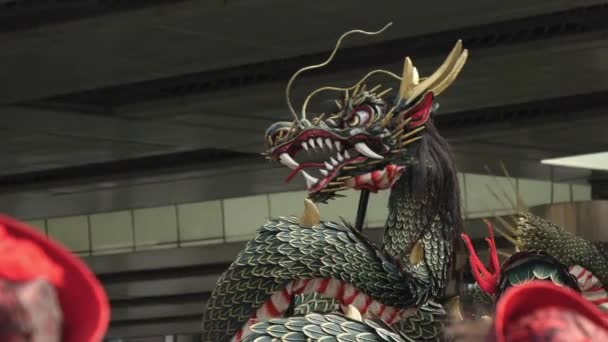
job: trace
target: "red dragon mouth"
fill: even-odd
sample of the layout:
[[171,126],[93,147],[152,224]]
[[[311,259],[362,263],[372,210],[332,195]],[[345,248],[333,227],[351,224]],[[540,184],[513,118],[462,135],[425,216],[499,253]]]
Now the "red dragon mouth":
[[[303,132],[292,141],[277,148],[273,153],[275,159],[292,170],[286,179],[286,183],[290,181],[299,173],[304,177],[309,193],[315,193],[327,189],[332,191],[343,190],[347,188],[365,188],[375,191],[379,190],[378,186],[389,186],[393,184],[397,175],[402,168],[389,163],[383,169],[357,176],[339,177],[342,171],[354,170],[359,165],[369,160],[381,162],[385,158],[373,150],[382,150],[382,154],[388,151],[388,147],[384,146],[379,139],[363,134],[345,139],[324,130],[313,129]],[[293,158],[302,151],[307,151],[307,158],[313,160],[299,163]],[[312,173],[316,170],[318,174]]]

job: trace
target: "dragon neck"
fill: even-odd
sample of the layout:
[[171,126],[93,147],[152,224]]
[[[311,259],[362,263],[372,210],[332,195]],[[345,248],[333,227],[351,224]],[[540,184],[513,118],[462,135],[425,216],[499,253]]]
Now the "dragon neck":
[[398,260],[403,264],[410,262],[407,258],[415,244],[422,236],[424,231],[423,227],[429,227],[429,214],[427,206],[429,199],[425,197],[419,198],[415,198],[410,185],[409,179],[402,177],[395,184],[391,190],[388,203],[388,217],[385,226],[384,240],[382,248],[385,253]]
[[[442,297],[448,282],[454,253],[454,244],[462,225],[459,188],[454,163],[447,143],[438,133],[432,124],[428,124],[426,132],[418,145],[411,150],[409,157],[413,157],[418,163],[408,166],[399,179],[392,187],[388,205],[389,212],[385,227],[383,252],[399,262],[405,270],[432,283],[432,294],[436,297]],[[423,252],[421,259],[413,256],[420,256],[418,247],[412,255],[412,251],[419,241]],[[411,265],[410,260],[416,263]]]

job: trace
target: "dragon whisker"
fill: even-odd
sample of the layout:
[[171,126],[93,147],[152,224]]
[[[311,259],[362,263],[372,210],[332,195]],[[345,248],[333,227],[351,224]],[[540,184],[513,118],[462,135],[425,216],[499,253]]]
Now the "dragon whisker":
[[386,127],[390,122],[394,114],[394,109],[397,107],[392,107],[386,115],[382,120],[381,123],[382,127]]
[[382,87],[382,86],[383,85],[379,84],[377,85],[368,91],[371,93],[373,93]]
[[398,133],[402,133],[403,128],[413,119],[410,117],[399,124],[391,133],[393,135],[397,134]]
[[377,97],[381,97],[380,98],[384,96],[393,90],[391,89],[393,88],[389,88],[387,89],[382,92],[378,94],[377,93]]
[[503,226],[506,229],[511,233],[516,236],[520,235],[519,234],[519,232],[516,227],[511,226],[508,222],[501,217],[495,214],[497,213],[493,212],[492,213],[492,214]]
[[513,255],[512,253],[508,253],[500,250],[497,250],[497,252],[498,254],[503,256],[507,258],[509,258]]
[[422,139],[422,137],[417,137],[404,141],[401,145],[401,147],[403,147],[408,145],[418,140]]
[[320,191],[321,192],[323,193],[328,192],[332,192],[348,190],[350,188],[346,187],[342,187],[338,188],[327,188]]
[[339,177],[335,180],[340,181],[344,181],[352,178],[352,176],[341,176],[343,177]]
[[357,84],[354,89],[353,92],[353,96],[356,96],[358,94],[360,86],[360,84]]
[[426,127],[423,125],[407,133],[402,135],[402,136],[398,139],[403,140],[423,130]]

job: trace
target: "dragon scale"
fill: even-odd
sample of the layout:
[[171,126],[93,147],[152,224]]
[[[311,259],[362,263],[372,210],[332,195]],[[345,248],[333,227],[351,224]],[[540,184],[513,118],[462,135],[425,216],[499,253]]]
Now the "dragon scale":
[[[312,317],[311,330],[320,321],[315,318],[334,319],[340,316],[308,316],[309,310],[327,313],[352,306],[364,316],[375,316],[385,324],[393,324],[406,340],[437,340],[441,321],[446,314],[441,305],[451,264],[455,232],[460,229],[460,207],[456,173],[448,145],[434,127],[431,116],[439,107],[434,99],[453,82],[463,66],[468,54],[459,40],[442,65],[427,78],[421,79],[408,56],[405,60],[401,78],[385,70],[374,70],[350,88],[323,88],[313,91],[304,102],[301,118],[297,116],[289,98],[289,89],[295,77],[304,71],[324,66],[331,61],[343,37],[352,33],[377,34],[355,29],[342,36],[327,62],[297,71],[288,84],[287,101],[295,120],[277,122],[266,130],[266,157],[291,169],[286,181],[291,181],[298,173],[304,177],[308,191],[305,213],[300,217],[269,219],[219,279],[208,303],[203,326],[206,342],[248,338],[252,328],[258,334],[266,329],[284,329],[303,322],[302,317]],[[380,249],[346,222],[342,224],[320,221],[318,209],[312,202],[326,203],[347,189],[378,191],[391,189],[384,244]],[[345,95],[323,114],[311,118],[306,116],[306,108],[314,94],[329,89],[343,91]],[[399,79],[401,83],[396,94],[380,85],[368,87],[365,82],[374,72]],[[303,315],[280,321],[271,319],[289,314]],[[359,320],[369,331],[382,332],[370,326],[371,321]],[[345,327],[354,324],[344,321]],[[292,334],[301,333],[298,327]]]
[[204,322],[205,341],[221,341],[244,336],[250,319],[278,317],[288,308],[290,295],[300,293],[319,292],[353,305],[363,312],[370,311],[393,322],[405,317],[426,300],[428,288],[425,284],[404,274],[394,262],[371,247],[371,243],[354,229],[324,221],[314,228],[302,226],[296,218],[271,220],[261,228],[256,238],[250,241],[231,266],[221,277],[209,303]]

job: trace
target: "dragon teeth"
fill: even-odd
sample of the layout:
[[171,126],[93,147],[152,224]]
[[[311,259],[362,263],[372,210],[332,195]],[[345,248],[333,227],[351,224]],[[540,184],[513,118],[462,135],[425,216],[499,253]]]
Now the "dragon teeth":
[[347,150],[346,150],[342,153],[344,153],[344,158],[349,159],[352,157],[348,154]]
[[319,148],[323,148],[323,139],[320,137],[319,136],[316,140],[317,145]]
[[344,159],[340,153],[338,151],[337,158],[339,162],[343,162],[344,160]]
[[318,182],[318,179],[310,175],[304,171],[301,171],[306,181],[307,187],[308,188],[310,189],[311,188]]
[[331,156],[330,160],[333,165],[336,166],[339,164],[338,161],[337,161],[332,157]]
[[337,139],[334,143],[338,151],[342,150],[341,149],[341,145],[340,141],[337,141]]
[[332,142],[330,138],[326,138],[325,141],[326,145],[328,146],[329,150],[332,150],[333,147]]
[[328,171],[324,169],[320,169],[319,172],[325,176],[328,176],[329,172]]
[[330,171],[333,170],[333,166],[327,162],[325,162],[325,165],[326,169]]
[[315,142],[313,138],[310,138],[308,141],[309,145],[313,148],[316,148]]
[[281,164],[282,164],[290,168],[290,169],[294,169],[298,167],[300,165],[287,153],[282,153],[280,156],[280,160]]
[[309,147],[308,146],[308,145],[306,141],[305,141],[301,143],[301,145],[307,152]]
[[359,152],[367,157],[377,159],[382,159],[384,158],[380,155],[379,155],[373,151],[363,142],[358,142],[360,143],[355,144],[355,149]]

